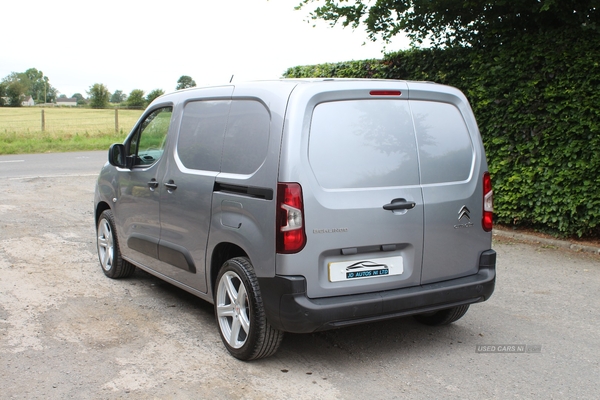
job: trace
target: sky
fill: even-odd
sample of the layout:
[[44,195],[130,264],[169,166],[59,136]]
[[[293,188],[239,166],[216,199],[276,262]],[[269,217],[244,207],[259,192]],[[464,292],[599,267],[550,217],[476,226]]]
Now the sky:
[[310,8],[294,10],[301,0],[110,0],[94,1],[70,0],[52,1],[29,0],[25,1],[5,1],[0,7],[4,35],[0,42],[0,80],[12,73],[34,68],[43,72],[58,91],[68,97],[76,93],[84,95],[94,83],[104,84],[112,94],[117,89],[128,95],[133,89],[174,91],[179,77],[183,75],[191,76],[199,86],[228,83],[233,75],[233,82],[280,78],[288,67],[375,58],[382,58],[384,53],[409,48],[409,41],[401,36],[389,44],[369,41],[364,30],[329,26],[327,22],[309,20]]

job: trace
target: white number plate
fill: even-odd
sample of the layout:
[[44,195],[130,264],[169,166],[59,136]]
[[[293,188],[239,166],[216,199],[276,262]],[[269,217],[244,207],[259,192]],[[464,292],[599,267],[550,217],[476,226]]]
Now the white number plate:
[[347,281],[357,279],[373,278],[394,275],[401,275],[403,272],[403,258],[400,256],[383,258],[354,260],[355,261],[332,262],[328,264],[329,280],[331,282]]

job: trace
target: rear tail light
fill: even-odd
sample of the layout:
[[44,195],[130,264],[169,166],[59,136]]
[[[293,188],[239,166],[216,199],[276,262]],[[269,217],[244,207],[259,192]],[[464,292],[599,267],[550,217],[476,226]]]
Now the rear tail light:
[[303,220],[303,202],[301,186],[297,183],[279,183],[277,191],[277,214],[276,249],[279,254],[286,254],[297,253],[303,249],[306,243],[306,238]]
[[493,222],[493,193],[491,179],[489,173],[485,172],[483,176],[483,211],[482,226],[484,230],[488,232],[492,230]]

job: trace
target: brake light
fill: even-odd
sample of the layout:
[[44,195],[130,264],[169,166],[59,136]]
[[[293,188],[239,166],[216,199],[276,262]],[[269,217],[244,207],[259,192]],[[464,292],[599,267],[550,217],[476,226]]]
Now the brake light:
[[393,90],[372,90],[371,92],[370,90],[370,95],[375,96],[399,96],[401,95],[401,91]]
[[482,225],[483,229],[487,232],[491,231],[493,226],[493,193],[491,179],[489,172],[485,172],[483,176],[483,212]]
[[303,249],[306,243],[306,238],[303,220],[303,202],[301,186],[297,183],[278,183],[277,196],[276,249],[279,254],[286,254],[297,253]]

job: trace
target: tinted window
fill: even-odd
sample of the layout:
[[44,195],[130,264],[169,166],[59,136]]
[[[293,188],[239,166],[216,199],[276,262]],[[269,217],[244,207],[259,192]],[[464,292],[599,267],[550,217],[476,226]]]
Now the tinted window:
[[421,183],[426,184],[467,180],[471,170],[473,158],[473,150],[470,137],[463,119],[458,109],[451,104],[420,101],[411,101],[411,107],[413,114],[417,136],[421,169]]
[[219,172],[224,133],[226,128],[228,112],[231,102],[223,100],[217,101],[202,101],[190,102],[185,106],[177,145],[177,152],[180,160],[186,168]]
[[224,143],[222,165],[222,172],[245,174],[249,174],[257,170],[263,162],[267,155],[270,123],[270,116],[267,110],[262,103],[250,100],[233,100],[231,108]]
[[407,102],[394,100],[357,100],[325,103],[317,105],[314,110],[311,123],[309,145],[309,161],[319,184],[325,188],[358,188],[415,185],[419,184],[417,153],[412,121]]

